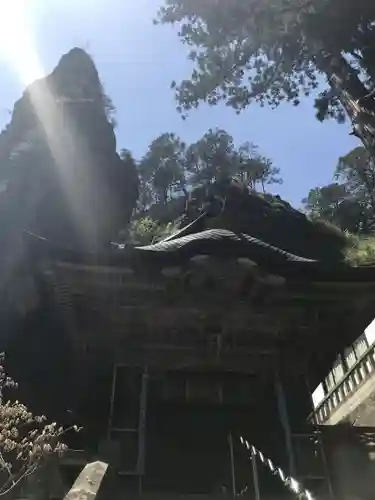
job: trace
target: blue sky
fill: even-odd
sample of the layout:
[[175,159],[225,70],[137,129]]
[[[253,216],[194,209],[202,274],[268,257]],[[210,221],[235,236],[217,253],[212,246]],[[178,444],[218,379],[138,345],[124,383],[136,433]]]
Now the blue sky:
[[[85,47],[94,59],[106,91],[111,97],[117,109],[117,137],[118,149],[129,148],[138,159],[144,153],[148,144],[162,132],[175,132],[187,142],[195,141],[209,128],[220,127],[232,134],[238,143],[248,141],[258,145],[262,153],[270,157],[281,170],[284,184],[275,188],[278,193],[293,204],[298,205],[310,188],[330,182],[337,159],[358,144],[356,139],[348,135],[350,127],[330,122],[321,124],[315,118],[311,100],[307,98],[297,108],[287,104],[273,110],[252,105],[238,117],[234,111],[223,106],[212,108],[203,105],[196,111],[192,111],[187,120],[183,121],[176,111],[174,97],[169,85],[173,79],[179,80],[189,75],[192,66],[186,56],[187,52],[172,28],[165,26],[153,26],[152,20],[162,0],[0,0],[0,32],[6,26],[7,38],[3,35],[0,39],[3,49],[0,53],[0,128],[4,127],[10,118],[9,111],[22,92],[25,84],[20,77],[6,48],[12,44],[12,38],[17,31],[6,18],[7,7],[21,1],[27,2],[27,24],[33,36],[40,63],[46,73],[51,71],[62,54],[75,46]],[[22,64],[27,65],[28,58],[24,57]]]

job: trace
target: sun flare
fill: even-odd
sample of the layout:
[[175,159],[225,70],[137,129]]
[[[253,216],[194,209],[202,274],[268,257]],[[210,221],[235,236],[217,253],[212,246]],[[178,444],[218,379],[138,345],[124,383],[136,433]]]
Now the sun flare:
[[17,74],[23,84],[28,85],[45,74],[39,59],[30,21],[30,13],[33,1],[31,0],[0,0],[0,60],[5,60]]

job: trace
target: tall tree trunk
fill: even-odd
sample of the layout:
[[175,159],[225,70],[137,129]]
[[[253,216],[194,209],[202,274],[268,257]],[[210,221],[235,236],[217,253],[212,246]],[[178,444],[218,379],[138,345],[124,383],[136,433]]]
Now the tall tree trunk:
[[347,113],[353,125],[353,129],[356,136],[360,138],[365,147],[369,152],[371,157],[375,159],[375,96],[369,96],[369,91],[361,81],[355,71],[345,59],[343,56],[334,56],[330,54],[321,54],[316,60],[318,67],[327,75],[330,85],[337,93],[340,101]]

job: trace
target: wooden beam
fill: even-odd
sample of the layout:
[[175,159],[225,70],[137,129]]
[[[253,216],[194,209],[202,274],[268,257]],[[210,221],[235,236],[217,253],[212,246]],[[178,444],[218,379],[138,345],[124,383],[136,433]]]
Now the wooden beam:
[[77,271],[82,272],[92,273],[96,275],[101,275],[106,274],[110,276],[128,275],[134,272],[129,268],[121,266],[107,266],[99,265],[101,266],[94,265],[74,264],[67,262],[63,262],[61,261],[54,264],[55,268],[63,269],[69,271],[73,274]]

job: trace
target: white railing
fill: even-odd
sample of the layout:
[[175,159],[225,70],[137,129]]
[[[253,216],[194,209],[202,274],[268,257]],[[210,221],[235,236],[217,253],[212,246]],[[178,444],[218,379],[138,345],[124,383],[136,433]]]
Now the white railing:
[[[324,395],[324,399],[317,404],[313,413],[310,419],[314,419],[316,424],[321,425],[326,423],[334,413],[347,401],[353,396],[355,392],[369,380],[375,373],[375,345],[371,345],[361,357],[329,392]],[[318,397],[318,391],[314,392]]]

